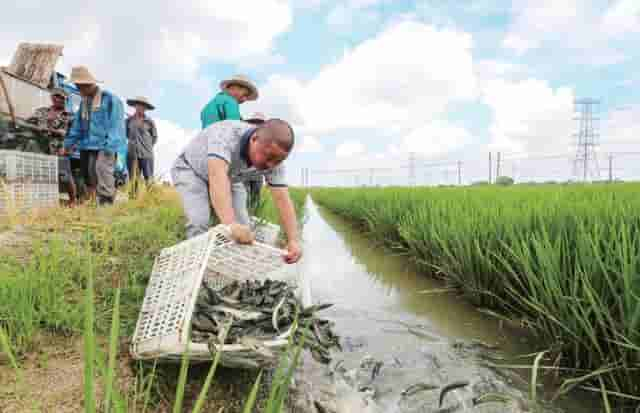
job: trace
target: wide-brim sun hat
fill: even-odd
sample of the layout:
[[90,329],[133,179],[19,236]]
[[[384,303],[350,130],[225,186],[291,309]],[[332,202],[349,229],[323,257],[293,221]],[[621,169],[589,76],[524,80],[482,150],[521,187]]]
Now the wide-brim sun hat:
[[249,97],[248,95],[247,100],[252,101],[256,100],[259,95],[257,87],[253,83],[250,79],[243,75],[235,75],[229,79],[223,80],[220,84],[220,88],[224,91],[228,87],[232,85],[238,85],[247,88],[250,92]]
[[264,123],[267,119],[265,114],[261,112],[253,112],[245,119],[244,120],[248,122],[251,122]]
[[83,66],[77,66],[72,68],[72,71],[69,79],[69,83],[80,84],[96,84],[101,82],[95,78],[90,72],[87,67]]
[[137,104],[141,104],[144,106],[149,110],[154,110],[155,106],[151,104],[147,98],[140,96],[133,98],[126,101],[129,106],[134,106]]

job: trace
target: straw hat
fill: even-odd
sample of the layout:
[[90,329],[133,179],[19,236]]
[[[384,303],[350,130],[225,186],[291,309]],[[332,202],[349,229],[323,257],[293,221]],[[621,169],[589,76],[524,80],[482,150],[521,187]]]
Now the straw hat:
[[130,106],[135,106],[135,104],[142,104],[142,105],[147,107],[148,110],[152,110],[156,107],[150,103],[147,98],[140,96],[139,96],[132,99],[127,99],[127,104]]
[[77,66],[72,68],[72,70],[69,81],[70,83],[81,84],[96,84],[101,82],[96,80],[94,76],[90,73],[87,67],[83,66]]
[[238,85],[247,88],[250,92],[250,93],[247,99],[251,101],[258,99],[258,90],[256,86],[245,76],[241,75],[236,75],[221,82],[220,85],[221,90],[225,90],[228,87],[232,85]]
[[243,120],[247,121],[245,122],[254,123],[264,123],[267,119],[264,113],[260,112],[255,112],[250,115],[250,116]]

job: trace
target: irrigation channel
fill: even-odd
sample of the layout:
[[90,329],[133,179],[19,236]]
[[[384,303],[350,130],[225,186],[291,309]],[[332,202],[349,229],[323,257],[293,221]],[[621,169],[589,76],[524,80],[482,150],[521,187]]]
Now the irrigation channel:
[[[480,312],[455,292],[446,292],[444,284],[416,272],[407,258],[383,250],[341,218],[315,204],[308,197],[306,220],[303,233],[305,255],[299,268],[312,289],[314,301],[335,303],[322,314],[336,323],[335,328],[343,343],[343,351],[336,354],[331,366],[325,370],[308,369],[308,379],[317,393],[331,393],[321,389],[330,387],[335,410],[354,412],[526,412],[599,412],[599,399],[582,393],[547,403],[554,387],[549,378],[537,380],[543,383],[536,391],[539,402],[535,407],[530,400],[531,371],[493,366],[497,364],[533,364],[533,358],[510,359],[540,350],[524,332],[505,327],[495,318]],[[441,389],[446,385],[462,386],[446,393],[440,406]]]

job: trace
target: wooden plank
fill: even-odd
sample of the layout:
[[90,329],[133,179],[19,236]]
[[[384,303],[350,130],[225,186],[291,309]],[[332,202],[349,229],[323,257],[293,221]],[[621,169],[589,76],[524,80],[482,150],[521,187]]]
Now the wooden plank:
[[16,122],[16,117],[14,108],[11,100],[9,94],[8,90],[4,81],[3,77],[0,75],[0,89],[4,98],[6,104],[8,108],[11,119],[14,126],[15,126]]
[[32,82],[44,88],[48,86],[59,57],[62,55],[63,46],[59,45],[51,44],[21,43],[16,51],[10,64],[7,69],[11,73],[18,77]]

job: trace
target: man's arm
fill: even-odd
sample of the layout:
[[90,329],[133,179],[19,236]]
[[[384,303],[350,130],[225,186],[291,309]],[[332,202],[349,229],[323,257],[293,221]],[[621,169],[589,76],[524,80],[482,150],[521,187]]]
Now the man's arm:
[[156,146],[155,145],[157,142],[158,137],[157,130],[155,124],[155,123],[151,118],[150,121],[151,127],[152,145]]
[[124,141],[125,137],[124,124],[125,124],[124,113],[124,108],[122,102],[114,94],[110,97],[112,101],[111,111],[108,115],[106,128],[107,134],[107,139],[104,150],[116,154],[120,148],[121,143]]
[[70,129],[64,140],[64,149],[70,149],[77,144],[81,131],[80,109],[74,114]]
[[290,198],[287,187],[274,186],[270,186],[271,193],[275,204],[278,210],[280,221],[284,227],[288,242],[287,246],[288,254],[285,258],[288,263],[294,263],[301,257],[301,251],[299,243],[298,226],[294,206]]
[[214,157],[210,157],[208,161],[209,189],[210,197],[212,205],[217,216],[221,223],[229,226],[235,222],[235,216],[231,199],[231,187],[228,175],[228,171],[229,165],[225,160]]
[[226,102],[225,100],[223,107],[225,116],[224,120],[241,120],[241,116],[240,112],[239,105],[236,101],[229,98]]

